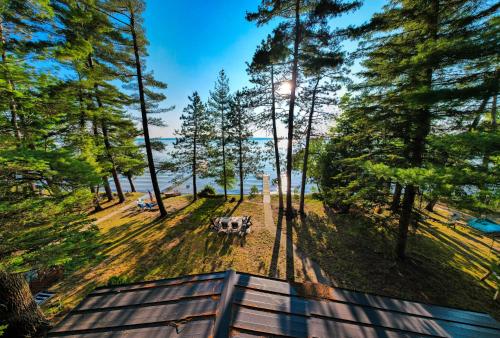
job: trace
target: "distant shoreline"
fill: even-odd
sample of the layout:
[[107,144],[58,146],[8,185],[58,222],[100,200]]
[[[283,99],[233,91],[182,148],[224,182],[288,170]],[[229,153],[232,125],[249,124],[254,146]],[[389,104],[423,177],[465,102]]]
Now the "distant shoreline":
[[[174,141],[177,139],[174,137],[153,137],[152,139],[160,140],[165,141]],[[268,137],[253,137],[250,139],[255,140],[272,140],[272,138]],[[142,141],[145,139],[142,137],[136,137],[135,140],[138,141]]]

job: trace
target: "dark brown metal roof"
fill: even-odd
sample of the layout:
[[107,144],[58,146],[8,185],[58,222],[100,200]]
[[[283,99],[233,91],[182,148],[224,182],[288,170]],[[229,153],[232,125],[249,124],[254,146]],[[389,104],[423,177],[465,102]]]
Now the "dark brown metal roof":
[[487,314],[443,307],[362,293],[339,288],[332,289],[324,286],[304,285],[263,277],[229,271],[109,287],[99,288],[85,298],[80,305],[66,316],[64,320],[50,332],[48,336],[81,337],[221,337],[378,337],[500,337],[500,324]]

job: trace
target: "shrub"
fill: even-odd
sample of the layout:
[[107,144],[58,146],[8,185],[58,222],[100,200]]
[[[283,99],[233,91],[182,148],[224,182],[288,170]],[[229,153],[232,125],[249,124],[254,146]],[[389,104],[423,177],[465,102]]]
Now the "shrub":
[[208,184],[198,193],[198,196],[203,197],[212,196],[216,194],[215,188],[212,186]]
[[317,192],[313,192],[311,195],[313,199],[323,201],[323,196],[322,194]]
[[108,286],[114,286],[124,284],[126,284],[130,282],[130,280],[128,277],[124,276],[113,276],[108,280],[107,285]]
[[250,197],[252,198],[256,196],[259,192],[259,190],[257,186],[256,185],[252,185],[250,191]]

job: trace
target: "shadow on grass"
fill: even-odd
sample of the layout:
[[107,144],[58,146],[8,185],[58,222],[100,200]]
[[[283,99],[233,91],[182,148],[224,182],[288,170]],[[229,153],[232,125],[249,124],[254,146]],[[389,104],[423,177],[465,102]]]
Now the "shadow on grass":
[[[468,239],[469,240],[474,242],[480,246],[482,246],[489,250],[496,255],[500,255],[500,251],[494,247],[494,238],[487,238],[492,241],[491,242],[490,246],[484,242],[479,240],[473,236],[459,229],[459,225],[455,227],[451,228],[451,230],[460,235]],[[477,231],[473,231],[477,234],[477,236],[482,238],[486,237],[488,237],[483,234]]]
[[276,229],[275,236],[275,240],[273,245],[273,249],[270,266],[268,276],[274,278],[279,278],[278,263],[281,244],[282,227],[283,213],[282,211],[279,211],[277,219]]
[[[78,266],[54,289],[60,296],[47,306],[52,314],[62,314],[71,308],[86,294],[97,286],[106,284],[111,277],[119,277],[130,282],[171,277],[182,275],[219,270],[225,270],[237,263],[243,270],[247,263],[253,271],[266,271],[265,264],[258,264],[264,260],[257,255],[258,261],[248,255],[254,254],[246,239],[238,236],[219,235],[209,229],[210,218],[225,215],[229,212],[239,215],[255,212],[253,205],[239,204],[226,202],[221,198],[202,199],[186,205],[181,203],[175,205],[177,209],[164,218],[156,218],[150,214],[144,218],[134,213],[129,214],[130,219],[120,219],[119,222],[101,224],[101,233],[96,229],[97,237],[90,239],[87,244],[94,249],[81,253],[89,256],[84,260],[79,260]],[[248,239],[253,246],[259,240],[252,232],[252,237]]]
[[362,291],[372,292],[377,294],[478,311],[488,312],[499,319],[500,309],[497,303],[492,300],[494,290],[480,282],[473,272],[478,270],[477,263],[484,265],[488,260],[479,254],[468,251],[459,240],[441,231],[435,225],[424,223],[420,224],[417,233],[410,236],[408,246],[409,259],[404,262],[397,262],[392,254],[395,242],[395,224],[383,226],[375,223],[369,217],[355,211],[351,214],[341,215],[327,212],[326,218],[310,212],[301,222],[296,224],[297,238],[297,246],[315,260],[338,282],[339,286]]
[[107,205],[104,207],[101,206],[101,208],[97,210],[94,209],[87,214],[90,216],[92,216],[99,213],[117,206],[126,204],[123,202],[119,202],[119,200],[114,200],[116,201],[106,201],[106,203],[110,203],[111,204]]
[[478,261],[482,261],[484,259],[481,255],[470,250],[461,242],[456,238],[447,234],[436,229],[433,225],[426,222],[422,222],[424,226],[419,227],[420,233],[427,234],[436,238],[439,242],[443,243],[452,250],[469,259]]
[[295,279],[294,256],[293,243],[293,237],[294,219],[291,217],[285,217],[286,225],[286,279],[293,282]]
[[[154,243],[139,243],[133,245],[136,254],[141,256],[136,259],[142,263],[131,272],[132,280],[139,280],[164,277],[170,277],[194,273],[202,271],[214,271],[224,269],[231,261],[230,257],[235,244],[245,246],[245,239],[238,236],[219,234],[209,230],[210,218],[227,215],[229,210],[232,214],[240,204],[238,203],[231,209],[226,209],[224,199],[211,198],[197,201],[185,209],[185,216],[174,225],[158,229],[160,236]],[[149,249],[144,249],[147,244]]]

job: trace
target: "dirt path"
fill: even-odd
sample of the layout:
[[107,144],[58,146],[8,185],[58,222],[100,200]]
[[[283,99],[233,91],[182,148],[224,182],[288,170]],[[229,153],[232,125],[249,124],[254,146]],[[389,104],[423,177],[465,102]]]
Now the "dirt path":
[[[94,221],[94,224],[98,224],[107,220],[121,213],[132,206],[135,205],[135,200],[127,203],[122,207],[106,215],[105,216]],[[144,195],[139,198],[145,199],[149,198],[149,195],[147,194]]]
[[[334,284],[326,272],[316,262],[311,259],[294,244],[292,246],[293,256],[294,260],[297,260],[300,265],[294,264],[302,273],[305,281],[333,286]],[[264,220],[265,226],[269,229],[271,233],[276,233],[277,237],[281,232],[281,238],[277,240],[280,243],[288,243],[287,236],[292,236],[292,234],[286,234],[286,227],[280,227],[283,229],[277,229],[276,223],[274,222],[271,204],[271,200],[269,184],[269,175],[263,175],[263,190]],[[279,277],[277,271],[275,271],[270,275],[275,278]]]

